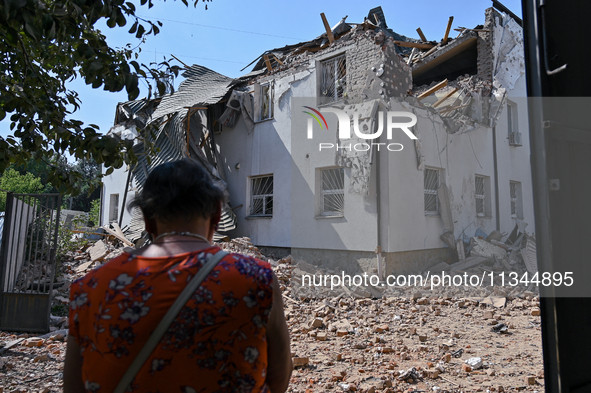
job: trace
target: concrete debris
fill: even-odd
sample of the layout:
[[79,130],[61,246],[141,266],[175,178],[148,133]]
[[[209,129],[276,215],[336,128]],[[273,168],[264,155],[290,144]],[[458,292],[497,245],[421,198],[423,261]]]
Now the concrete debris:
[[492,244],[485,240],[474,237],[471,241],[472,248],[471,255],[484,257],[489,258],[495,257],[499,259],[503,259],[507,258],[507,251],[500,247]]
[[[418,288],[407,291],[386,290],[376,293],[360,285],[335,294],[302,289],[300,272],[318,268],[303,261],[295,262],[291,256],[276,260],[267,257],[246,237],[219,244],[224,250],[251,255],[269,261],[279,281],[284,301],[284,309],[292,342],[292,358],[295,369],[288,392],[298,392],[343,389],[362,392],[452,391],[461,385],[465,391],[488,387],[507,389],[523,386],[523,375],[539,375],[542,359],[539,318],[539,298],[531,291],[502,296],[472,297],[452,296],[430,292],[428,288]],[[53,300],[52,312],[61,314],[52,316],[52,332],[40,336],[0,332],[0,360],[0,389],[16,386],[21,390],[59,392],[67,332],[67,308],[64,303]],[[56,280],[65,283],[55,290],[54,298],[69,299],[69,283],[84,273],[77,268],[91,261],[87,251],[70,251]],[[110,241],[104,241],[109,255],[123,252],[121,247],[115,249]],[[495,322],[490,331],[497,333],[510,333],[498,336],[482,328],[487,321]],[[471,256],[466,261],[479,261],[489,266],[491,259]],[[451,267],[445,263],[441,268],[448,271]],[[490,319],[481,318],[485,313]],[[439,389],[433,390],[435,382]]]
[[482,358],[478,357],[473,357],[468,359],[464,362],[467,364],[474,370],[476,370],[482,368],[483,364]]

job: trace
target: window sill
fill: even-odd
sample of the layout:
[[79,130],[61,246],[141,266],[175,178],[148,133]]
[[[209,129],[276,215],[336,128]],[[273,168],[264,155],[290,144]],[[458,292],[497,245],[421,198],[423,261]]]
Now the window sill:
[[268,215],[262,216],[254,215],[256,216],[249,215],[244,218],[248,220],[265,219],[272,219],[273,217],[272,215]]
[[441,217],[440,213],[437,213],[425,212],[425,216],[428,217]]
[[327,219],[340,218],[344,218],[344,214],[339,214],[341,215],[317,215],[313,218],[318,219]]
[[477,215],[477,218],[492,219],[493,217],[489,215]]

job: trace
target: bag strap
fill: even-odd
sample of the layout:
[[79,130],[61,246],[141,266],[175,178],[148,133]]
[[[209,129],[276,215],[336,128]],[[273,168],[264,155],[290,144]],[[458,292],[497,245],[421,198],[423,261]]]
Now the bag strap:
[[129,367],[117,386],[113,393],[124,393],[137,374],[160,341],[163,336],[180,311],[186,304],[190,298],[211,271],[228,253],[220,249],[215,255],[210,257],[181,293],[169,309]]

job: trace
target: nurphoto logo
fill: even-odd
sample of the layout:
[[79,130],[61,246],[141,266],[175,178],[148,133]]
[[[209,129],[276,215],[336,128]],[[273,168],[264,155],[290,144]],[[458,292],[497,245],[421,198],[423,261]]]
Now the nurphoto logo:
[[[374,140],[378,138],[382,135],[385,127],[388,141],[392,139],[394,130],[398,129],[403,131],[411,140],[416,140],[417,138],[410,129],[417,123],[417,118],[415,114],[411,112],[401,111],[387,111],[389,112],[378,111],[378,125],[377,130],[373,133],[362,133],[359,126],[359,117],[353,115],[353,132],[357,138],[365,140]],[[303,107],[310,111],[302,111],[311,116],[307,122],[307,139],[313,139],[313,133],[314,119],[319,125],[321,130],[325,128],[328,130],[328,123],[322,113],[332,113],[336,115],[338,120],[338,140],[344,140],[351,139],[352,135],[351,130],[351,122],[348,114],[344,110],[332,107],[322,108],[320,111],[308,106]],[[338,144],[330,143],[319,143],[319,151],[326,149],[365,151],[369,150],[375,146],[379,152],[381,145],[391,151],[402,151],[404,146],[400,143],[373,143],[361,142],[359,143]],[[407,121],[394,121],[401,118],[407,119]]]

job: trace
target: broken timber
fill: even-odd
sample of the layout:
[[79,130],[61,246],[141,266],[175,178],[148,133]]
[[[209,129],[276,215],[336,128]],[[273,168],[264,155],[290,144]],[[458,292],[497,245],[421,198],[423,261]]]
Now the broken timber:
[[443,40],[444,45],[446,42],[447,44],[449,34],[453,21],[454,17],[450,15],[446,30]]
[[420,27],[416,29],[416,30],[420,37],[423,42],[427,42],[428,41],[426,37],[422,31]]
[[445,80],[439,83],[418,96],[419,101],[420,100],[425,98],[429,96],[435,92],[446,86],[447,86],[448,81],[446,78]]
[[450,97],[456,92],[458,91],[458,88],[454,88],[453,90],[449,92],[444,96],[437,101],[437,102],[432,105],[433,108],[435,108],[440,105],[446,100]]
[[322,19],[327,35],[330,44],[332,44],[335,40],[331,29],[324,13],[321,13],[320,15]]
[[422,49],[431,49],[436,45],[424,43],[418,43],[402,41],[394,41],[394,44],[404,47],[410,47]]

